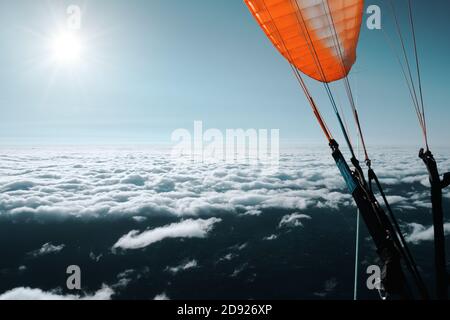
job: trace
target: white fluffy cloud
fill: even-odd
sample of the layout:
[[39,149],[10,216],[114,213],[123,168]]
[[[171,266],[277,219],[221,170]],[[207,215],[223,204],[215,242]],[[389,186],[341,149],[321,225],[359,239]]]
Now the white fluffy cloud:
[[[413,230],[406,236],[406,241],[410,242],[414,244],[418,244],[424,241],[433,241],[434,239],[434,227],[432,226],[426,227],[420,224],[416,223],[412,223],[407,225]],[[445,223],[444,226],[444,231],[446,235],[450,235],[450,223]]]
[[202,219],[197,219],[195,220],[191,219],[146,231],[141,233],[136,230],[131,231],[118,240],[114,245],[112,249],[140,249],[168,238],[204,238],[212,229],[215,224],[221,221],[221,219],[215,218],[211,218],[206,220]]
[[283,216],[279,224],[279,227],[296,227],[300,226],[303,227],[303,223],[300,221],[304,220],[308,220],[313,219],[309,216],[304,214],[297,213],[293,213],[293,214]]
[[50,243],[45,243],[42,247],[34,251],[30,252],[30,256],[31,255],[35,257],[40,256],[57,253],[63,250],[65,246],[64,244],[58,245],[54,245]]
[[195,259],[186,262],[178,266],[174,267],[168,267],[166,270],[174,274],[181,272],[179,271],[184,271],[198,267],[198,263]]
[[268,241],[272,241],[278,239],[278,235],[274,234],[271,235],[263,238],[263,240]]
[[21,287],[10,290],[0,295],[0,300],[110,300],[115,291],[109,287],[104,285],[100,290],[91,295],[86,295],[82,296],[78,295],[62,295],[56,291],[44,291],[40,289],[35,289],[27,287]]
[[154,297],[154,300],[161,300],[159,301],[166,300],[170,300],[170,299],[167,295],[166,293],[162,293],[157,295]]

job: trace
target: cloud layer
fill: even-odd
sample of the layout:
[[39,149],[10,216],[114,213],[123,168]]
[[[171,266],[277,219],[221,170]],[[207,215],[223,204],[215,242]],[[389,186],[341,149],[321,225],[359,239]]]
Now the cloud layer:
[[[140,221],[154,214],[164,214],[176,216],[196,216],[218,212],[250,214],[260,214],[263,209],[272,208],[302,210],[313,207],[337,209],[343,206],[354,206],[351,197],[347,194],[344,183],[331,159],[328,149],[324,147],[317,148],[293,149],[282,153],[278,172],[266,172],[263,167],[255,165],[216,163],[194,163],[182,158],[172,159],[168,150],[137,148],[13,148],[0,150],[0,214],[4,217],[16,217],[63,218],[68,217],[91,218],[118,216],[131,216]],[[405,210],[430,207],[429,197],[425,187],[429,182],[423,165],[413,149],[394,149],[390,150],[376,149],[372,151],[375,166],[383,183],[388,189],[398,185],[416,186],[413,190],[400,194],[390,194],[390,199],[397,207]],[[442,168],[450,167],[449,157],[441,157],[439,161]],[[450,190],[444,194],[450,198]]]
[[[129,288],[134,291],[138,283],[146,283],[144,298],[164,299],[177,298],[175,278],[194,277],[214,269],[214,275],[237,283],[265,276],[257,264],[261,256],[272,266],[278,267],[278,261],[284,266],[298,266],[288,258],[286,243],[293,243],[288,239],[301,237],[302,248],[294,253],[307,252],[306,261],[310,262],[315,257],[310,251],[316,238],[315,232],[330,232],[333,238],[338,240],[332,223],[338,220],[352,226],[352,220],[341,219],[340,214],[354,207],[353,201],[348,194],[344,182],[325,147],[283,151],[278,172],[269,172],[259,166],[219,163],[200,164],[180,159],[172,159],[166,151],[141,148],[60,148],[53,149],[12,148],[0,150],[0,220],[56,219],[99,220],[93,222],[103,226],[104,219],[125,218],[117,221],[119,228],[107,233],[108,239],[98,246],[89,246],[82,254],[94,265],[99,268],[112,261],[124,261],[105,282],[109,284],[97,291],[99,283],[93,284],[85,294],[64,295],[57,289],[49,291],[27,287],[21,282],[2,291],[17,287],[0,295],[0,299],[49,299],[64,300],[87,299],[109,299],[113,296],[119,297]],[[428,217],[424,214],[430,206],[427,174],[414,150],[397,149],[389,150],[380,149],[372,152],[375,167],[396,212],[403,211],[399,218],[410,242],[416,244],[433,239]],[[31,255],[36,257],[64,251],[59,257],[63,260],[79,244],[50,235],[28,245],[23,253],[25,260],[18,260],[12,269],[18,277],[32,273],[35,264],[44,263],[46,259],[29,259]],[[146,248],[162,241],[176,245],[176,257],[166,257],[161,264],[144,261],[145,269],[139,263],[149,252],[121,251]],[[189,241],[170,242],[169,239],[206,239],[210,237],[227,237],[226,247],[211,240],[211,257],[206,258],[188,249]],[[334,296],[340,287],[341,277],[330,274],[311,291],[318,297]],[[254,235],[238,227],[248,224],[262,232]],[[450,167],[449,157],[439,159],[441,169]],[[264,255],[272,249],[272,254],[283,253],[283,257]],[[130,263],[129,255],[136,257],[136,263]],[[105,236],[101,227],[98,238]],[[446,189],[445,197],[450,199],[450,192]],[[341,258],[349,260],[347,251]],[[54,288],[61,284],[55,283],[49,287]],[[321,258],[323,247],[317,252]]]

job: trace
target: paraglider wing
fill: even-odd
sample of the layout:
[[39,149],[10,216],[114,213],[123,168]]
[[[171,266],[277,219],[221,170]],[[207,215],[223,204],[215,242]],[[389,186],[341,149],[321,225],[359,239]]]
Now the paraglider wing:
[[332,82],[343,78],[347,76],[356,60],[356,50],[362,22],[364,0],[244,0],[249,9],[267,36],[280,53],[293,65],[303,73],[322,82]]

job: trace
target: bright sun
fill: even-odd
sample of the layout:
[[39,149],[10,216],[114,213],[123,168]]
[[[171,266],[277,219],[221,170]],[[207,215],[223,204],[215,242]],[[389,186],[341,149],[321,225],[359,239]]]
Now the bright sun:
[[53,60],[60,64],[73,64],[79,62],[81,57],[82,51],[82,44],[79,38],[76,33],[72,32],[62,32],[53,38],[51,45],[52,56]]

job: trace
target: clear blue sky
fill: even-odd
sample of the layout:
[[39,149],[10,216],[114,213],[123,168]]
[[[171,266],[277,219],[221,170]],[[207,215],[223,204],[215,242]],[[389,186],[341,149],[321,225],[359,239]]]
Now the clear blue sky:
[[[271,45],[254,21],[241,0],[119,0],[61,1],[16,0],[0,2],[0,144],[45,144],[160,143],[169,142],[171,132],[178,128],[192,128],[194,120],[203,120],[207,128],[275,128],[281,130],[281,139],[286,142],[324,143],[322,134],[287,64]],[[369,31],[364,26],[358,51],[358,61],[352,73],[351,78],[369,145],[398,144],[421,145],[419,128],[399,69],[381,31]],[[450,52],[450,3],[445,0],[413,0],[417,15],[418,36],[431,141],[433,145],[449,145],[450,127],[449,91],[447,81],[450,70],[448,56]],[[85,58],[78,66],[56,70],[55,66],[45,64],[44,38],[56,32],[57,26],[65,17],[65,7],[70,4],[79,4],[84,10],[82,35],[86,42]],[[335,134],[341,140],[335,120],[321,86],[316,83],[311,85],[318,102]],[[383,5],[383,20],[385,31],[392,32],[387,7]],[[378,4],[379,0],[368,0],[365,5]]]

